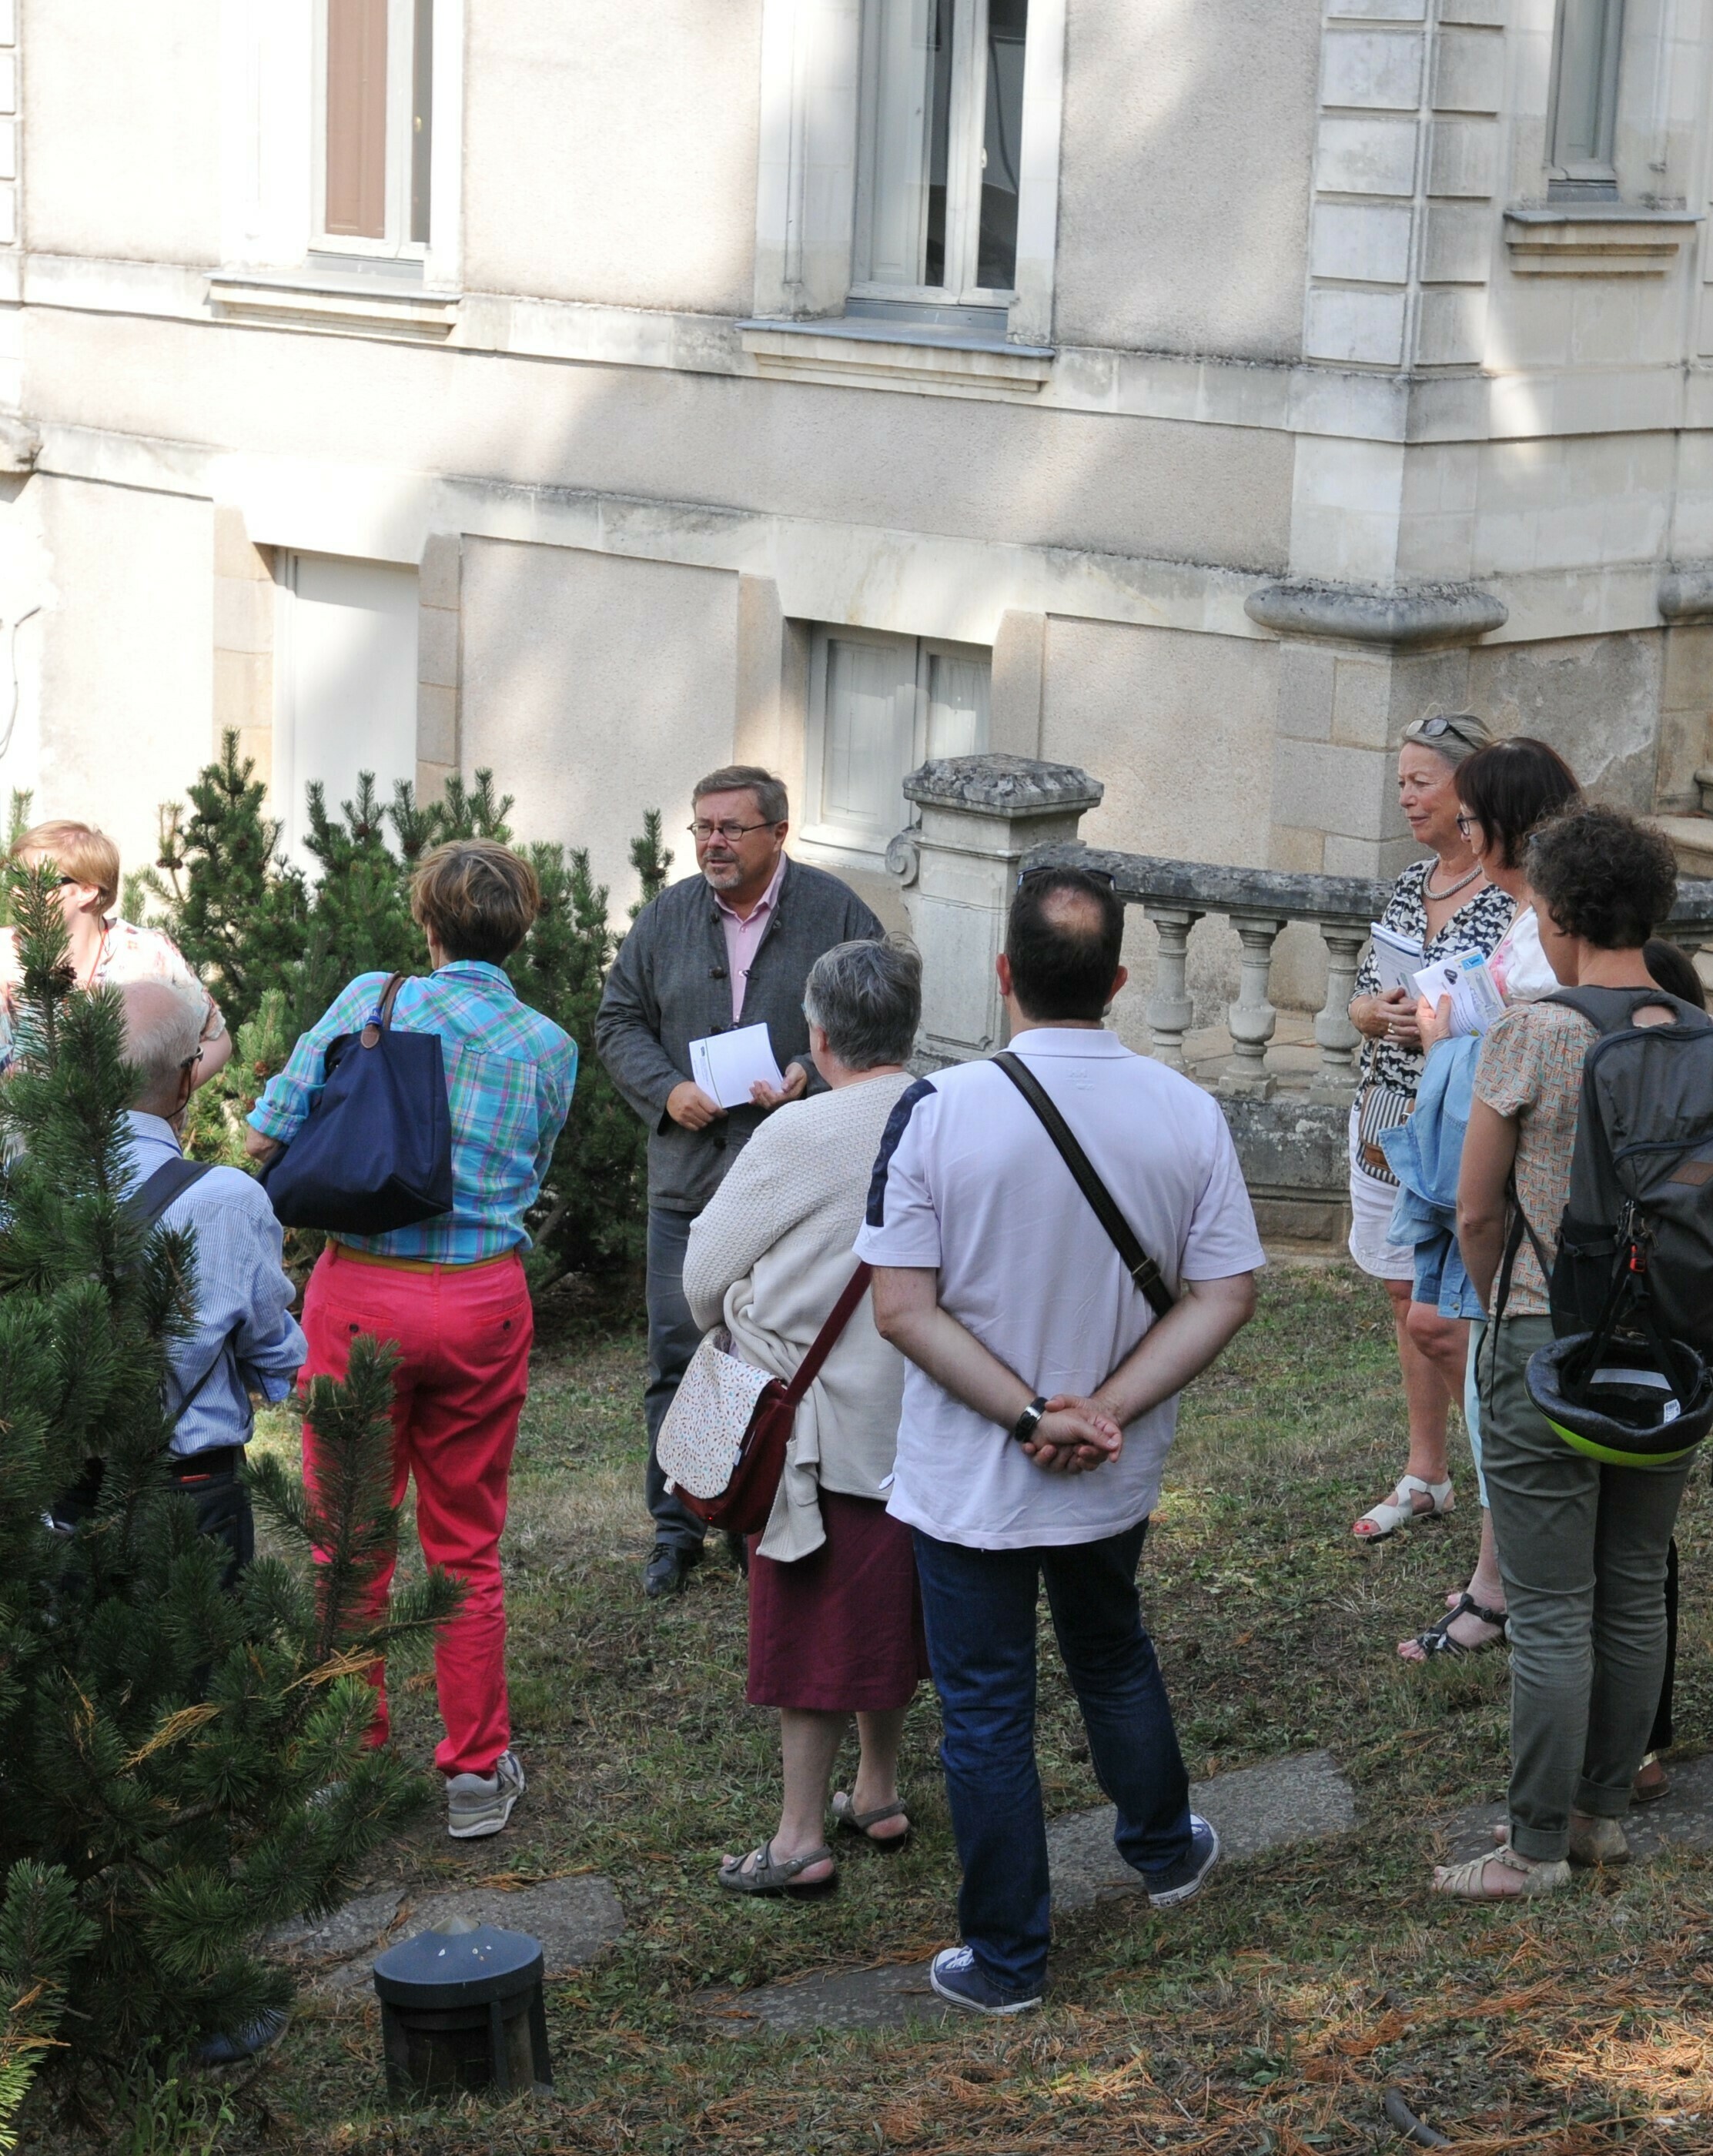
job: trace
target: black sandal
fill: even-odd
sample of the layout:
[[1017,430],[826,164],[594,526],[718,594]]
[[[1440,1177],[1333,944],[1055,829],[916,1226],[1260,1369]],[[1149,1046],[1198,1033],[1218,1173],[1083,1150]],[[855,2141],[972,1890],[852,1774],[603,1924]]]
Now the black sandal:
[[[1439,1656],[1472,1656],[1510,1642],[1509,1614],[1480,1604],[1466,1590],[1437,1623],[1416,1635],[1416,1643],[1429,1660]],[[1497,1628],[1495,1636],[1471,1647],[1451,1637],[1449,1627],[1464,1614],[1472,1614],[1483,1624]]]

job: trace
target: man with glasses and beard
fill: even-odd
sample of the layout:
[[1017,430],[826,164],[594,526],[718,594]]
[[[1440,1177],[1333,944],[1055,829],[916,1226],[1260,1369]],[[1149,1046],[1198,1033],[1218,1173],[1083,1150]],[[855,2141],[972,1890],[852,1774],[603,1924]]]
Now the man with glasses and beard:
[[[823,1086],[810,1060],[802,1000],[810,968],[836,944],[882,937],[882,922],[840,879],[784,855],[790,809],[784,784],[760,767],[733,765],[708,774],[693,788],[692,826],[698,875],[670,885],[644,908],[623,942],[607,981],[595,1026],[595,1047],[614,1083],[648,1128],[647,1300],[649,1363],[645,1407],[650,1443],[646,1492],[656,1537],[644,1576],[651,1599],[676,1594],[702,1554],[704,1524],[668,1490],[655,1451],[660,1427],[701,1337],[684,1296],[682,1276],[690,1226],[767,1113]],[[724,1110],[691,1076],[690,1043],[718,1033],[764,1024],[784,1085],[754,1084],[749,1104]]]

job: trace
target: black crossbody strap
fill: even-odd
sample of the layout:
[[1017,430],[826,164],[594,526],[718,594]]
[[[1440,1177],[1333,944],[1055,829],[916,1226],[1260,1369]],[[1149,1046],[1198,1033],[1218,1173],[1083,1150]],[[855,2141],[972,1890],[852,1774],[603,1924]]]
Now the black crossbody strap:
[[1174,1299],[1155,1261],[1145,1251],[1053,1101],[1021,1060],[1008,1050],[998,1053],[991,1059],[1016,1087],[1038,1117],[1115,1248],[1134,1284],[1145,1294],[1156,1316],[1163,1318],[1174,1307]]
[[212,1164],[180,1157],[166,1162],[139,1185],[125,1201],[125,1209],[139,1226],[147,1230],[152,1229],[175,1199],[208,1173]]

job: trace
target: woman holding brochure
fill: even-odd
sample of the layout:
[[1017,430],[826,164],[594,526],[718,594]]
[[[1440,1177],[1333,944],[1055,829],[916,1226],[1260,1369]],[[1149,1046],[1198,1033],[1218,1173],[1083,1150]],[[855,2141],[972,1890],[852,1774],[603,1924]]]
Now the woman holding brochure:
[[[1542,952],[1524,865],[1530,834],[1549,818],[1581,802],[1581,788],[1566,762],[1546,742],[1522,736],[1489,747],[1459,764],[1455,773],[1459,828],[1490,885],[1507,894],[1518,911],[1483,968],[1484,1006],[1459,1011],[1454,996],[1417,1011],[1427,1055],[1414,1111],[1408,1122],[1384,1137],[1384,1147],[1401,1186],[1390,1231],[1395,1243],[1413,1245],[1415,1270],[1412,1308],[1433,1310],[1447,1324],[1468,1324],[1471,1348],[1479,1348],[1483,1313],[1458,1253],[1455,1232],[1457,1186],[1480,1037],[1503,1009],[1548,996],[1559,984]],[[1402,1658],[1417,1664],[1442,1655],[1469,1655],[1499,1645],[1505,1635],[1506,1606],[1481,1462],[1479,1417],[1469,1354],[1463,1404],[1483,1511],[1478,1565],[1465,1587],[1448,1593],[1445,1613],[1397,1648]]]
[[1453,1502],[1446,1452],[1448,1412],[1463,1394],[1468,1325],[1464,1320],[1442,1318],[1436,1306],[1414,1302],[1415,1250],[1392,1242],[1390,1226],[1399,1187],[1382,1142],[1384,1133],[1403,1124],[1413,1109],[1423,1063],[1414,973],[1464,951],[1491,953],[1512,921],[1512,900],[1488,878],[1458,821],[1461,812],[1454,781],[1458,765],[1491,745],[1489,730],[1473,714],[1433,715],[1407,728],[1398,761],[1399,803],[1413,838],[1432,854],[1401,874],[1359,971],[1349,1016],[1365,1040],[1350,1126],[1352,1257],[1363,1270],[1383,1282],[1390,1296],[1408,1413],[1409,1451],[1404,1473],[1389,1495],[1354,1524],[1359,1541],[1382,1540],[1411,1521],[1448,1512]]

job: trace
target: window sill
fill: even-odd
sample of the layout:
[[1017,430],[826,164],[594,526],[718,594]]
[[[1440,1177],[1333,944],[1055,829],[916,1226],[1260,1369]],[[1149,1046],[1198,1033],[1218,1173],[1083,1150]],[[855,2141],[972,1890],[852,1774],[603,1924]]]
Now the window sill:
[[1050,376],[1055,354],[1052,347],[1012,345],[1003,338],[954,326],[859,318],[802,320],[749,320],[738,323],[743,351],[753,357],[763,376],[919,393],[933,390],[979,398],[1026,398],[1035,396]]
[[208,300],[218,318],[337,332],[377,333],[433,342],[447,337],[456,323],[460,295],[451,291],[428,290],[396,276],[383,277],[354,270],[349,274],[320,270],[310,275],[223,270],[208,275]]
[[1700,221],[1699,213],[1686,210],[1650,209],[1630,203],[1589,202],[1578,204],[1556,203],[1543,208],[1511,208],[1505,212],[1505,238],[1513,270],[1519,275],[1601,276],[1663,275],[1671,267]]

